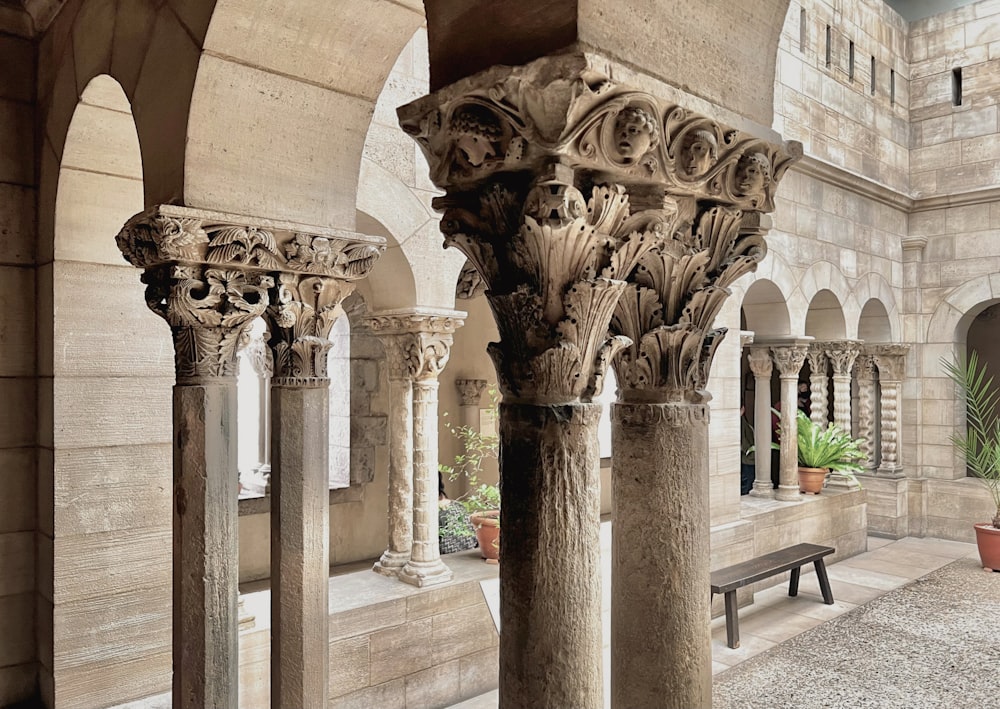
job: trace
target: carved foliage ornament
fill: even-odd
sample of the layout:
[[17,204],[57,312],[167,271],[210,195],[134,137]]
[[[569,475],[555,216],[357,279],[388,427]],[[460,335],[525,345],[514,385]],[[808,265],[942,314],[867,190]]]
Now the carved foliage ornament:
[[266,315],[268,327],[268,343],[274,359],[274,378],[302,384],[315,380],[318,384],[327,377],[327,354],[332,344],[327,337],[338,314],[338,305],[355,290],[353,285],[336,279],[283,273],[279,274]]
[[849,376],[856,358],[860,351],[859,345],[855,343],[831,343],[826,351],[831,363],[834,376]]
[[730,294],[729,284],[754,269],[766,252],[763,238],[757,230],[743,230],[743,212],[725,207],[711,206],[700,210],[693,224],[682,218],[676,219],[671,228],[665,229],[655,248],[643,254],[610,322],[612,332],[629,337],[634,344],[622,351],[616,368],[622,389],[658,391],[665,401],[707,402],[709,396],[705,389],[714,353],[725,335],[726,329],[711,329],[716,317]]
[[379,314],[365,318],[365,325],[380,338],[386,348],[387,364],[391,378],[420,380],[435,379],[447,364],[455,330],[463,324],[462,318],[422,313],[407,313],[403,314]]
[[786,378],[797,377],[806,358],[807,354],[807,347],[803,346],[793,346],[775,346],[771,347],[771,351],[773,359],[781,377]]
[[146,298],[149,308],[169,322],[174,340],[177,381],[236,376],[237,353],[244,330],[267,308],[268,292],[274,281],[267,275],[236,270],[218,269],[194,265],[174,265],[149,269],[142,274],[142,281],[147,285]]
[[285,229],[267,229],[252,225],[225,223],[196,210],[164,205],[136,215],[126,223],[115,239],[127,262],[139,268],[148,268],[170,262],[202,263],[232,268],[250,268],[274,271],[304,272],[347,280],[354,280],[367,276],[385,247],[383,239],[359,235],[307,234]]
[[870,350],[882,381],[902,381],[905,370],[905,356],[909,350],[909,345],[893,344],[873,345]]
[[673,212],[652,218],[648,215],[630,216],[628,195],[620,185],[595,185],[587,198],[575,185],[573,171],[558,164],[549,166],[531,186],[499,181],[479,191],[453,192],[435,203],[445,211],[442,223],[446,244],[458,247],[482,275],[502,340],[488,347],[497,369],[500,389],[507,396],[545,403],[588,401],[600,390],[610,360],[628,341],[624,337],[607,337],[607,326],[627,276],[672,226]]
[[670,194],[706,197],[746,209],[773,211],[776,183],[802,152],[800,144],[774,145],[678,106],[663,103],[650,94],[630,90],[595,72],[573,64],[571,59],[548,58],[484,78],[482,87],[426,97],[399,109],[401,125],[422,146],[431,166],[431,179],[441,188],[469,186],[497,173],[532,169],[557,155],[572,165],[611,174],[620,181],[663,185]]

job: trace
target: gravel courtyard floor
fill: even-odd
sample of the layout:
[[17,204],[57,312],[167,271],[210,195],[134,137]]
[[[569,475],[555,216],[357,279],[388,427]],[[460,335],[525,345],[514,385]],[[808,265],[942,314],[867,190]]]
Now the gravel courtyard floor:
[[714,709],[770,709],[814,707],[941,708],[1000,707],[1000,573],[985,572],[975,559],[963,558],[773,647],[714,676]]

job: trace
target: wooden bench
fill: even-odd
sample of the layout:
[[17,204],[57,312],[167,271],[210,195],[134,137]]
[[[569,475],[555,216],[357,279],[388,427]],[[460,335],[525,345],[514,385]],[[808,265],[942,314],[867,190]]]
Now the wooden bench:
[[824,602],[830,606],[834,601],[824,562],[824,557],[835,552],[835,548],[806,543],[802,543],[718,570],[711,573],[711,595],[724,592],[728,648],[738,648],[740,644],[738,622],[736,590],[750,584],[790,570],[789,596],[797,596],[801,566],[813,561]]

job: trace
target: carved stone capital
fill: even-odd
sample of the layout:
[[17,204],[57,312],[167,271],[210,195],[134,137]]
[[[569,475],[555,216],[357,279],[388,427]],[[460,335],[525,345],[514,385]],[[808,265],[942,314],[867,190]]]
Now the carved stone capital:
[[803,345],[790,345],[786,346],[771,346],[770,350],[775,364],[778,369],[780,377],[787,379],[797,377],[806,358],[808,351],[808,347]]
[[336,318],[342,312],[337,309],[343,300],[353,292],[354,284],[333,278],[280,273],[272,291],[270,304],[266,311],[269,341],[274,363],[273,383],[278,385],[321,386],[327,382],[327,355],[332,344],[327,337]]
[[482,395],[488,384],[487,380],[477,379],[456,379],[455,383],[460,395],[460,406],[479,406]]
[[855,364],[856,372],[859,382],[871,382],[875,380],[877,371],[875,360],[867,347],[861,351],[856,359]]
[[432,180],[442,189],[466,188],[500,172],[535,171],[555,158],[577,167],[614,176],[617,181],[627,184],[657,185],[675,196],[706,195],[720,203],[751,210],[772,211],[776,184],[790,164],[802,155],[802,145],[794,141],[778,146],[646,93],[615,82],[590,66],[584,54],[568,54],[542,58],[521,66],[494,67],[398,109],[401,127],[416,140],[429,160]]
[[465,314],[455,311],[448,314],[429,311],[401,311],[374,314],[365,319],[364,324],[380,338],[386,348],[389,377],[397,379],[423,380],[436,379],[447,363],[455,330],[463,324]]
[[149,268],[173,262],[206,264],[218,268],[234,268],[303,273],[351,281],[366,277],[386,247],[384,238],[333,229],[323,229],[171,205],[159,205],[134,216],[127,221],[115,239],[125,259],[138,268]]
[[259,377],[271,377],[273,374],[273,358],[270,349],[267,345],[263,336],[249,336],[249,330],[244,330],[244,342],[241,342],[240,352],[245,355],[249,363],[255,374]]
[[[659,400],[700,402],[709,400],[705,389],[714,353],[725,334],[725,329],[713,329],[712,325],[730,293],[729,285],[743,275],[754,270],[766,252],[763,236],[754,228],[746,231],[743,211],[709,204],[682,202],[668,221],[658,209],[657,223],[664,225],[655,235],[656,246],[642,255],[616,310],[611,325],[612,332],[630,337],[634,343],[621,352],[616,369],[626,400],[636,396],[635,390],[659,391]],[[641,211],[633,220],[648,214]]]
[[770,348],[766,346],[751,347],[748,357],[748,363],[751,371],[756,378],[770,378],[773,368],[773,361],[771,355]]
[[880,381],[892,381],[897,382],[902,381],[905,370],[905,358],[910,348],[909,345],[899,344],[878,344],[870,346],[870,352],[879,372]]
[[821,343],[813,343],[809,345],[807,356],[810,366],[810,370],[814,375],[821,375],[826,376],[827,368],[827,355],[825,346]]
[[476,268],[471,262],[467,260],[460,273],[456,288],[456,299],[471,299],[476,297],[485,293],[486,289],[486,283]]
[[237,352],[245,331],[256,317],[262,315],[268,304],[268,290],[273,284],[272,278],[266,274],[208,267],[201,265],[161,265],[146,270],[140,278],[146,285],[146,301],[151,310],[165,319],[170,326],[174,342],[176,375],[178,384],[194,384],[213,379],[236,376],[237,371]]
[[849,376],[855,360],[860,352],[860,347],[859,343],[847,341],[841,342],[832,342],[826,343],[825,351],[830,360],[833,372],[833,376]]

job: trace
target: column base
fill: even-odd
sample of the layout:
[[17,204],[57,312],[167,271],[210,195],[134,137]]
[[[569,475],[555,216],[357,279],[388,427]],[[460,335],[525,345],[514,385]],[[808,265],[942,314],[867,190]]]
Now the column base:
[[411,559],[398,573],[399,580],[412,585],[423,587],[445,583],[452,579],[454,573],[439,559],[428,562],[418,562]]
[[799,488],[796,484],[796,486],[780,485],[780,483],[775,492],[774,499],[781,501],[800,501],[802,500]]
[[753,487],[749,492],[749,496],[770,499],[774,499],[775,495],[775,492],[772,481],[755,481]]
[[860,482],[853,476],[845,475],[837,471],[831,471],[825,486],[827,487],[844,490],[854,490],[862,488]]
[[894,466],[892,467],[880,467],[875,472],[878,477],[896,479],[905,478],[905,473],[902,466]]
[[397,576],[402,569],[410,560],[410,554],[407,552],[395,552],[387,549],[375,563],[372,570],[377,573],[388,576]]

